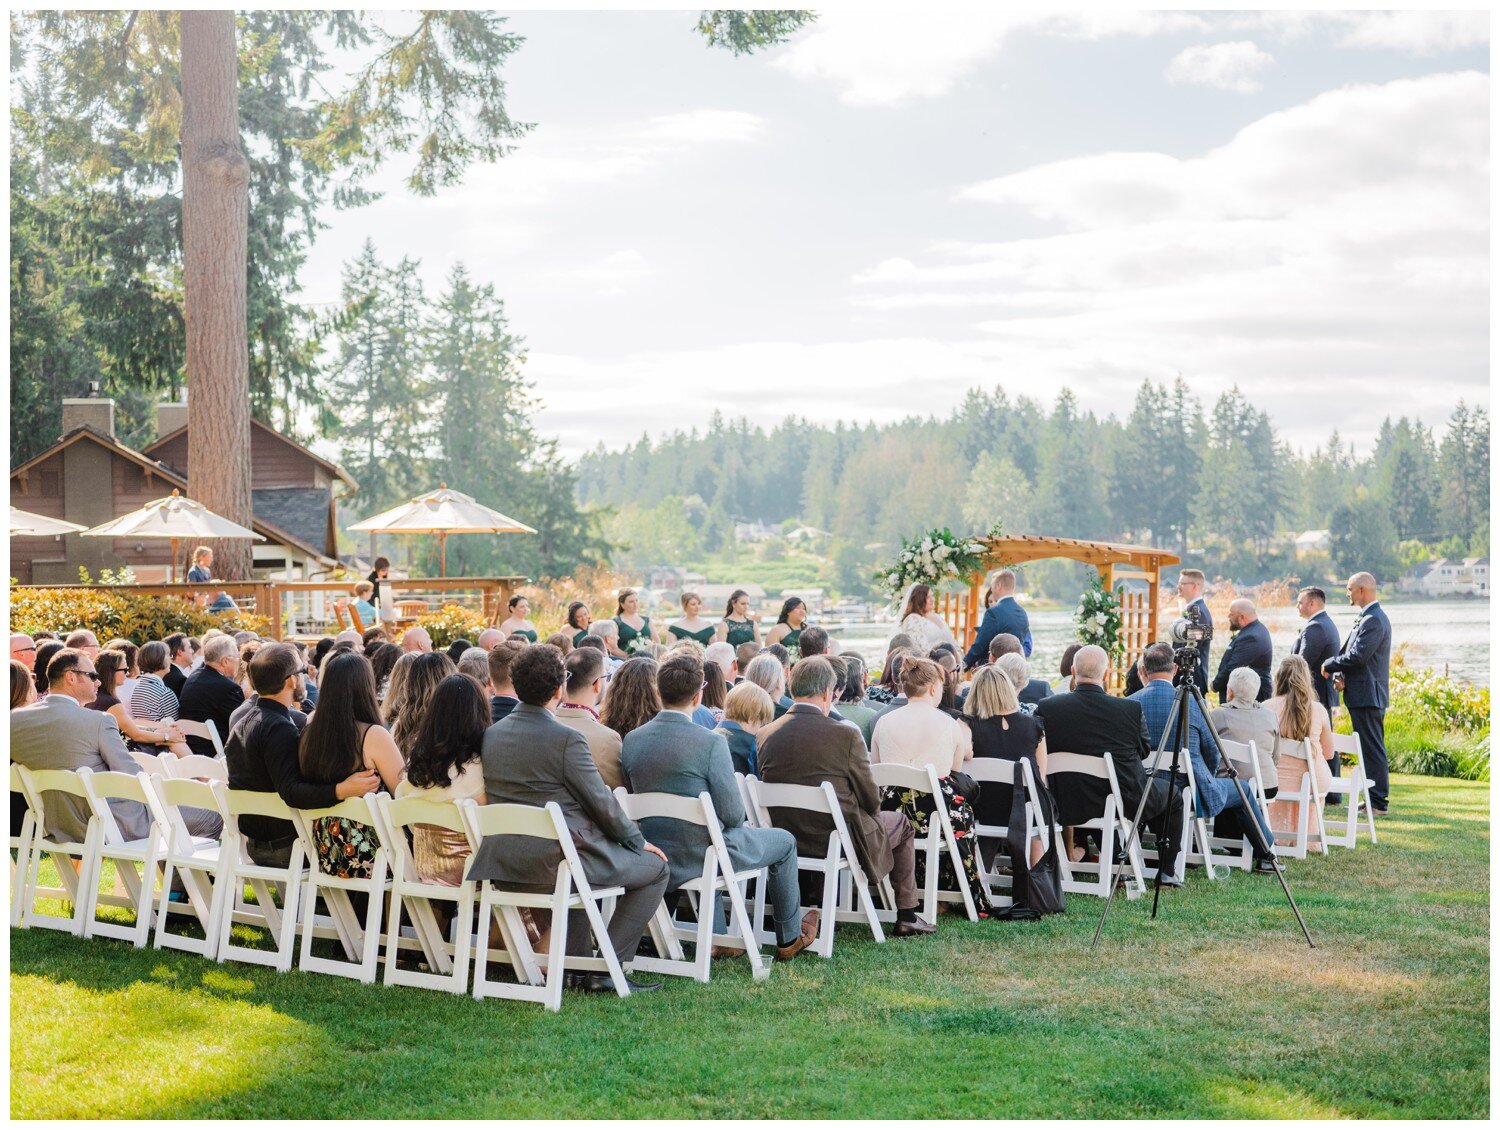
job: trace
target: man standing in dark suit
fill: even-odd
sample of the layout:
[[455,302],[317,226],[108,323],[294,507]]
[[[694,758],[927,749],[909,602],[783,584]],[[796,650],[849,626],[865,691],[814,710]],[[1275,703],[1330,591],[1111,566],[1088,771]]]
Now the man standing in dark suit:
[[1016,576],[1012,570],[1002,569],[992,578],[989,591],[992,602],[981,621],[974,640],[964,658],[965,669],[974,669],[988,662],[990,641],[999,633],[1010,633],[1020,641],[1024,655],[1029,657],[1032,651],[1032,637],[1030,632],[1028,615],[1015,599]]
[[1225,699],[1230,672],[1241,667],[1252,668],[1260,678],[1261,686],[1256,701],[1265,701],[1272,696],[1271,668],[1272,660],[1272,643],[1269,631],[1263,622],[1259,621],[1257,611],[1252,601],[1240,597],[1231,603],[1228,615],[1229,623],[1233,636],[1230,644],[1223,654],[1212,687],[1222,703]]
[[1339,652],[1322,663],[1323,674],[1339,673],[1337,685],[1342,692],[1344,704],[1349,711],[1354,732],[1359,736],[1367,774],[1370,778],[1372,808],[1378,816],[1388,811],[1389,773],[1384,731],[1384,714],[1389,702],[1389,671],[1391,644],[1391,624],[1377,600],[1375,578],[1369,572],[1358,572],[1346,583],[1349,603],[1362,609],[1358,620]]
[[[1297,602],[1298,613],[1307,621],[1292,647],[1292,654],[1301,656],[1307,663],[1312,674],[1315,694],[1327,711],[1331,722],[1339,700],[1333,678],[1322,673],[1322,664],[1339,652],[1339,639],[1337,629],[1326,609],[1326,594],[1321,588],[1311,586],[1300,589]],[[1328,762],[1333,775],[1339,775],[1340,760],[1336,755]]]
[[[212,723],[222,742],[226,739],[231,729],[230,718],[245,699],[244,691],[235,679],[240,662],[238,646],[232,636],[222,635],[213,638],[204,645],[202,666],[187,679],[180,694],[179,717],[183,720]],[[187,743],[193,752],[207,756],[215,756],[217,752],[212,743],[206,739],[188,736]]]
[[[646,926],[661,903],[668,884],[669,869],[665,853],[647,841],[636,824],[622,810],[601,777],[582,734],[556,721],[553,713],[561,699],[566,676],[562,656],[555,647],[529,644],[510,664],[510,677],[520,704],[485,732],[481,757],[488,802],[544,807],[548,802],[558,802],[587,879],[596,887],[624,887],[608,927],[608,939],[623,969],[633,960]],[[548,891],[555,883],[561,852],[549,841],[523,836],[487,836],[473,857],[467,879]],[[594,948],[585,912],[569,911],[566,942],[569,955],[588,956]],[[582,987],[591,992],[616,992],[611,975],[599,973],[586,976]],[[630,991],[658,989],[661,983],[641,983],[626,975]]]
[[[1104,687],[1109,661],[1103,649],[1091,644],[1078,650],[1072,664],[1076,690],[1052,696],[1037,704],[1036,715],[1043,722],[1049,750],[1095,756],[1111,753],[1127,820],[1134,817],[1143,793],[1150,789],[1141,821],[1161,836],[1170,817],[1173,854],[1161,861],[1164,886],[1180,886],[1176,873],[1186,780],[1170,793],[1166,773],[1147,780],[1143,760],[1151,751],[1140,702],[1112,697]],[[1095,778],[1079,778],[1076,786],[1059,788],[1061,774],[1051,779],[1061,823],[1072,826],[1100,816],[1108,794],[1108,784]]]
[[[1212,633],[1213,619],[1204,597],[1206,585],[1203,571],[1193,568],[1181,570],[1177,587],[1177,592],[1184,605],[1184,616],[1190,615],[1190,610],[1196,610],[1196,619]],[[1207,673],[1209,669],[1210,640],[1206,638],[1198,644],[1200,659],[1193,672],[1193,677],[1201,692],[1206,695],[1208,690]]]

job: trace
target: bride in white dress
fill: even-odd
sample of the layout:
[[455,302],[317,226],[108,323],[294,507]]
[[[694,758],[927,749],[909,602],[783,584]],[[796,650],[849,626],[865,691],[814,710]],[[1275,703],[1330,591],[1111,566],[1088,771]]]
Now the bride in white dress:
[[925,584],[915,584],[909,591],[900,617],[899,630],[913,639],[915,654],[925,656],[936,646],[944,642],[957,643],[945,621],[934,612],[933,588]]

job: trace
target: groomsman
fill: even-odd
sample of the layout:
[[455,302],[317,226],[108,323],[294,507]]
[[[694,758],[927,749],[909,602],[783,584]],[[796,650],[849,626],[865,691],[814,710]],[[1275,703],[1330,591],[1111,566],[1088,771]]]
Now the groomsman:
[[1023,655],[1030,657],[1033,645],[1028,615],[1015,598],[1016,576],[1011,569],[1000,569],[991,580],[990,593],[992,602],[981,621],[972,644],[964,658],[966,669],[974,669],[988,662],[990,642],[999,634],[1007,633],[1016,637],[1021,643]]
[[1378,816],[1387,813],[1389,794],[1389,774],[1384,731],[1384,716],[1389,700],[1389,666],[1391,646],[1390,622],[1378,603],[1375,578],[1369,572],[1359,572],[1349,578],[1347,588],[1349,603],[1361,609],[1359,617],[1339,652],[1323,662],[1321,669],[1324,674],[1338,673],[1338,689],[1342,690],[1344,703],[1349,712],[1354,732],[1359,736],[1367,773],[1370,779],[1372,807]]
[[[1322,664],[1339,652],[1338,630],[1326,610],[1326,593],[1321,588],[1310,586],[1300,590],[1296,606],[1299,614],[1306,622],[1292,648],[1292,654],[1303,657],[1311,671],[1316,695],[1327,711],[1331,721],[1339,698],[1333,679],[1322,672]],[[1337,776],[1339,771],[1339,758],[1335,757],[1330,762],[1331,771]]]
[[[1213,619],[1203,596],[1206,587],[1204,574],[1200,569],[1188,568],[1181,571],[1177,587],[1177,592],[1184,605],[1184,616],[1189,615],[1188,610],[1196,606],[1197,620],[1205,625],[1212,631]],[[1193,675],[1201,693],[1207,694],[1210,641],[1206,639],[1198,644],[1200,659]]]

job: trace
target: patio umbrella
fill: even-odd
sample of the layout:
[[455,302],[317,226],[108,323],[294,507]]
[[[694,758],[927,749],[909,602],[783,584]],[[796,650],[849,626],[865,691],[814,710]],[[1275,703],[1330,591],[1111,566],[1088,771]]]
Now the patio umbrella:
[[353,531],[405,534],[437,534],[440,546],[441,575],[446,577],[446,539],[449,534],[537,533],[535,529],[477,502],[471,496],[449,489],[444,482],[439,489],[348,527]]
[[9,531],[12,536],[50,536],[81,532],[87,528],[81,525],[32,513],[13,506],[10,509],[10,524]]
[[207,509],[203,504],[182,496],[175,487],[170,496],[152,501],[139,509],[83,532],[81,536],[102,537],[165,538],[170,540],[172,560],[168,578],[175,580],[178,541],[182,539],[245,538],[265,540],[262,536]]

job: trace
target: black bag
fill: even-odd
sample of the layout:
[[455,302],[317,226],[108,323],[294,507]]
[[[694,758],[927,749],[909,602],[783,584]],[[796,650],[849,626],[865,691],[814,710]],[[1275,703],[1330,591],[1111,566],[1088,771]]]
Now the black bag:
[[957,796],[968,800],[971,805],[977,805],[981,786],[973,777],[960,771],[955,770],[950,773],[948,778],[954,792]]
[[[1013,910],[1024,906],[1030,913],[1008,913],[1003,917],[1030,919],[1040,915],[1064,913],[1066,908],[1055,838],[1045,834],[1045,852],[1035,865],[1030,865],[1023,835],[1011,840]],[[1030,763],[1032,777],[1037,789],[1038,823],[1046,834],[1056,819],[1055,801],[1042,780],[1034,756],[1029,754],[1023,759]],[[1013,791],[1013,801],[1009,824],[1010,829],[1025,829],[1025,789],[1017,786]]]

